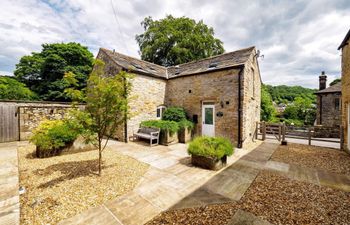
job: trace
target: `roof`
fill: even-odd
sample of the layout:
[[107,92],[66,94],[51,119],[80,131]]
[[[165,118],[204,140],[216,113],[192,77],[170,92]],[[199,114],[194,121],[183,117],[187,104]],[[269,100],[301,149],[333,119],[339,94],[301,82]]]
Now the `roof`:
[[344,47],[344,46],[348,44],[347,41],[349,40],[350,36],[350,28],[349,30],[342,42],[338,48],[338,50],[339,50]]
[[104,52],[117,64],[122,67],[122,68],[149,75],[163,78],[168,79],[189,75],[215,71],[218,70],[244,65],[247,61],[254,50],[255,52],[255,47],[251,47],[242,49],[203,59],[187,63],[181,64],[175,66],[165,67],[131,57],[103,48],[99,49]]
[[331,86],[330,86],[327,88],[319,91],[314,94],[319,94],[332,93],[341,92],[341,82],[335,84]]

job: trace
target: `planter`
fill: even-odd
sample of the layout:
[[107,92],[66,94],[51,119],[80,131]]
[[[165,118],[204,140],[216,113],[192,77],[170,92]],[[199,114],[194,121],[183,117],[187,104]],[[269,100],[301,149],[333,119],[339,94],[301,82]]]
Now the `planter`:
[[161,131],[160,133],[160,137],[159,142],[161,145],[166,145],[166,146],[177,143],[179,142],[178,137],[178,136],[177,132],[176,132],[171,135],[170,133],[165,131]]
[[60,148],[48,150],[46,149],[41,149],[41,148],[37,146],[35,154],[37,158],[46,158],[60,155],[63,150],[67,148],[69,148],[73,145],[73,141],[72,143],[69,143],[65,146]]
[[185,129],[181,129],[179,132],[178,137],[180,143],[186,143],[192,140],[192,130],[190,130],[186,128]]
[[191,159],[191,163],[195,166],[196,166],[207,169],[214,170],[219,170],[227,165],[227,156],[225,156],[220,159],[208,157],[195,155],[192,155]]

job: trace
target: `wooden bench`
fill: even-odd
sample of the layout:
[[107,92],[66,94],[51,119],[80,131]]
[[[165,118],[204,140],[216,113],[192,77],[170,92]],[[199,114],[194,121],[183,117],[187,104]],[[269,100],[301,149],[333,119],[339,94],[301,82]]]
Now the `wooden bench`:
[[[160,129],[158,128],[145,127],[140,127],[136,133],[134,133],[134,138],[141,138],[150,140],[150,146],[157,145],[159,144],[159,139]],[[153,145],[153,140],[156,140],[156,143],[154,144]]]

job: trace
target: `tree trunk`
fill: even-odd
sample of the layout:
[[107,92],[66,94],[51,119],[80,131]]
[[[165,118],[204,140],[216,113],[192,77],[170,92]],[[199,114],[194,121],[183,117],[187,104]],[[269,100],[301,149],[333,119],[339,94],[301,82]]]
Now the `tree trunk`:
[[99,164],[98,168],[99,172],[99,176],[101,176],[101,168],[102,154],[101,143],[102,139],[99,139]]

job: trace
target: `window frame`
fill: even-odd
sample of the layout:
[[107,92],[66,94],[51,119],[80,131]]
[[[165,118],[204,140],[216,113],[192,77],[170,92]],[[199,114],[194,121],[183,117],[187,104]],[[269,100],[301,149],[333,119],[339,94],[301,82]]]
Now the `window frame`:
[[[157,106],[156,111],[156,117],[157,119],[161,119],[163,114],[166,109],[166,106],[164,105],[159,105],[161,106]],[[158,114],[158,109],[159,111],[159,117]]]

